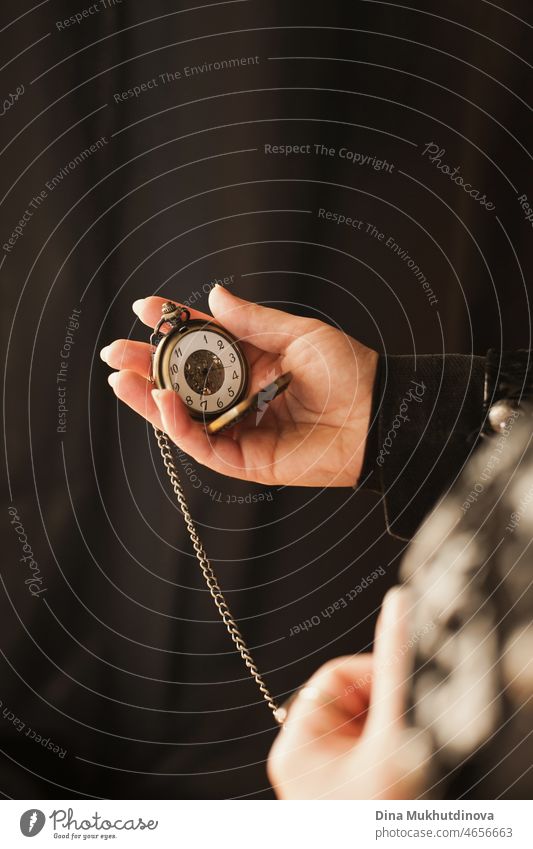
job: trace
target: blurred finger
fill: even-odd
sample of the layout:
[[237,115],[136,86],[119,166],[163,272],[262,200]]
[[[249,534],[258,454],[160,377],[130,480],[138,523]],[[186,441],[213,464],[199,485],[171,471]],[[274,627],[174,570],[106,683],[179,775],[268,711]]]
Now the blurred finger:
[[429,733],[419,728],[404,728],[397,734],[395,746],[391,753],[390,766],[391,772],[396,778],[396,789],[393,785],[389,790],[388,798],[416,799],[423,796],[430,785],[430,780],[433,752],[433,743]]
[[379,628],[376,635],[374,647],[374,675],[368,724],[369,730],[385,731],[402,726],[407,703],[407,695],[410,679],[412,654],[409,648],[409,611],[411,595],[405,587],[394,587],[385,595],[380,616]]
[[318,670],[297,694],[289,708],[285,722],[285,729],[291,736],[295,743],[302,744],[307,741],[331,732],[352,733],[365,719],[372,676],[372,657],[369,653],[352,657],[342,657],[328,663]]

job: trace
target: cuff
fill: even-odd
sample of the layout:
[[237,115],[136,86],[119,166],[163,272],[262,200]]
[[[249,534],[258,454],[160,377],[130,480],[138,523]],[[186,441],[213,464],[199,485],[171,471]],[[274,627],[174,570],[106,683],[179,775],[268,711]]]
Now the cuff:
[[388,532],[399,538],[408,539],[412,537],[424,517],[460,472],[478,440],[484,419],[483,404],[485,357],[450,354],[442,356],[381,356],[374,391],[373,408],[359,487],[372,489],[382,495]]

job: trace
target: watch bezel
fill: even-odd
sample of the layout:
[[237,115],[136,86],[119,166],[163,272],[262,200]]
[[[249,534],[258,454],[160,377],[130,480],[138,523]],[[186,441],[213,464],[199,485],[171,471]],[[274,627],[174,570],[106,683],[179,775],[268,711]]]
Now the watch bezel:
[[248,390],[249,376],[249,368],[248,363],[236,338],[227,330],[215,322],[206,322],[199,319],[191,319],[185,324],[178,325],[165,334],[155,349],[152,369],[154,382],[159,389],[171,389],[179,395],[173,387],[169,374],[169,361],[175,345],[174,341],[178,336],[182,338],[195,331],[208,329],[216,332],[230,343],[234,348],[239,359],[243,375],[243,381],[239,391],[229,405],[212,412],[197,411],[190,407],[187,408],[189,415],[196,420],[205,421],[211,421],[226,413],[242,400]]

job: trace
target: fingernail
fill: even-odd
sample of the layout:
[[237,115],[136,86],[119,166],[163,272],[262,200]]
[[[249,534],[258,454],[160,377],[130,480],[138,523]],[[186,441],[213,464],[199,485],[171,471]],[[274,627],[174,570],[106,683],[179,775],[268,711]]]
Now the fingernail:
[[108,382],[113,389],[115,389],[117,378],[118,380],[118,372],[112,372],[108,377]]
[[110,346],[106,346],[102,348],[100,352],[100,356],[103,361],[107,363],[107,359],[109,351]]
[[139,315],[141,309],[145,299],[143,297],[142,299],[138,299],[134,301],[132,305],[132,309],[135,314]]
[[151,392],[152,396],[154,400],[158,405],[164,394],[165,390],[153,389]]
[[216,290],[221,290],[228,293],[228,289],[220,283],[216,283],[211,289],[211,290],[210,294]]

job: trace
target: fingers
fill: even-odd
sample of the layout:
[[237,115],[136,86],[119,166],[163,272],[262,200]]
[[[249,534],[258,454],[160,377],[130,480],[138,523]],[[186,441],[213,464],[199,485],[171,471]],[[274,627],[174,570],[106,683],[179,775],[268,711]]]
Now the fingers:
[[[150,377],[152,348],[149,344],[131,340],[117,340],[100,350],[100,358],[112,368],[119,370],[134,371],[145,380]],[[253,364],[255,367],[252,372],[249,394],[253,394],[272,382],[279,375],[279,371],[270,360],[263,361],[259,356]],[[255,418],[253,416],[247,423],[247,427],[256,426]],[[246,358],[250,361],[250,357]]]
[[[101,359],[112,368],[119,370],[123,369],[135,371],[143,377],[148,378],[150,374],[152,346],[147,343],[130,340],[120,339],[113,342],[101,349],[100,354]],[[278,373],[272,364],[271,360],[259,363],[259,369],[253,372],[250,392],[257,391],[266,383],[270,383]],[[262,353],[244,344],[242,347],[250,366],[254,366],[261,359]]]
[[203,423],[192,419],[183,403],[173,390],[152,390],[152,396],[158,407],[161,418],[163,429],[180,448],[200,463],[220,473],[233,477],[246,479],[243,457],[239,444],[230,437],[224,435],[216,436],[208,436]]
[[[156,296],[152,296],[137,300],[131,305],[134,312],[146,326],[153,328],[161,317],[161,311],[162,307],[169,299]],[[212,316],[188,307],[192,319],[199,319],[207,321],[212,321]],[[179,301],[174,302],[179,305]]]
[[138,374],[132,371],[125,370],[109,374],[108,381],[118,398],[136,412],[158,428],[162,430],[162,420],[157,406],[151,394],[152,385]]
[[351,688],[353,682],[371,681],[372,659],[370,655],[359,655],[355,657],[342,657],[329,662],[319,669],[298,693],[291,706],[282,728],[275,741],[268,758],[268,775],[279,798],[313,798],[329,790],[328,784],[332,776],[323,777],[320,773],[322,766],[327,771],[342,751],[354,745],[360,736],[364,721],[368,699],[369,682],[363,687]]
[[411,653],[408,648],[409,634],[408,620],[410,601],[410,592],[404,587],[393,587],[385,596],[376,633],[374,652],[374,676],[368,724],[368,729],[380,733],[391,730],[397,730],[403,726],[411,668]]
[[237,297],[222,286],[217,285],[211,291],[209,297],[209,305],[216,320],[236,336],[238,340],[249,342],[262,350],[281,354],[285,352],[291,343],[317,326],[316,320],[294,316],[288,313],[258,305]]
[[369,653],[355,656],[341,657],[327,663],[317,671],[299,692],[291,705],[285,722],[284,733],[289,731],[294,745],[301,745],[310,740],[335,732],[342,734],[353,734],[365,719],[372,677],[372,657]]
[[110,374],[109,382],[118,398],[154,425],[165,432],[180,448],[199,462],[214,470],[232,477],[245,477],[242,453],[238,443],[227,436],[208,437],[202,423],[191,419],[183,403],[173,390],[154,390],[153,385],[131,369]]
[[433,754],[433,746],[430,733],[420,728],[404,728],[396,736],[396,746],[391,752],[389,767],[396,781],[387,788],[386,798],[395,799],[417,799],[424,796],[427,791],[431,791],[431,784],[430,780]]
[[151,351],[152,349],[149,344],[130,340],[117,340],[112,343],[101,350],[100,355],[101,359],[112,368],[119,370],[124,369],[134,371],[144,378],[148,378],[150,374]]
[[[214,316],[189,308],[191,318],[207,321],[215,320],[230,331],[243,344],[246,355],[252,365],[262,352],[284,353],[291,343],[306,333],[316,328],[318,323],[314,320],[295,316],[281,311],[256,305],[237,297],[218,284],[211,290],[209,301]],[[151,296],[146,298],[137,300],[132,304],[132,309],[142,322],[149,327],[153,328],[161,317],[161,309],[167,299],[156,296]]]

